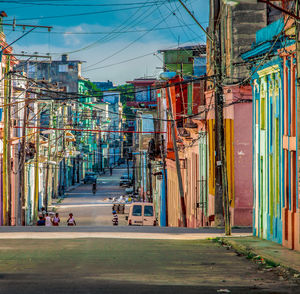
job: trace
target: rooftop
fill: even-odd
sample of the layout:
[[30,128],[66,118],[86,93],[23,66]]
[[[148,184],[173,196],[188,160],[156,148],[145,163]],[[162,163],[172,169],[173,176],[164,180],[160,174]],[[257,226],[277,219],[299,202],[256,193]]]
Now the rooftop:
[[163,52],[174,51],[191,50],[203,51],[202,52],[204,55],[206,52],[206,45],[204,44],[197,44],[195,45],[180,46],[175,48],[164,49],[158,50],[159,53]]

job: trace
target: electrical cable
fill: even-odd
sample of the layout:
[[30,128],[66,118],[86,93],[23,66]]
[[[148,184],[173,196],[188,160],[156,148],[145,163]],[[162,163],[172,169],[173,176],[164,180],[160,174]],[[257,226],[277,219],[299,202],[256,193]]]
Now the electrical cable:
[[[38,20],[53,19],[61,18],[72,17],[83,16],[100,14],[116,12],[125,11],[136,9],[137,9],[143,6],[134,6],[136,7],[131,7],[115,9],[107,10],[96,11],[81,13],[70,14],[51,16],[46,16],[31,18],[20,18],[16,20],[18,21]],[[151,7],[152,5],[151,3],[150,5],[146,5],[146,7]],[[15,20],[11,19],[7,21],[13,21]]]

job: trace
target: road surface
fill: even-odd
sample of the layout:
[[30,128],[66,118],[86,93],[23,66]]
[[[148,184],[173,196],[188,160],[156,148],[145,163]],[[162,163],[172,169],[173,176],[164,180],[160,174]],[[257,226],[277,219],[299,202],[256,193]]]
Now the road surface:
[[[125,195],[125,188],[119,186],[119,181],[122,174],[127,173],[127,168],[118,167],[113,170],[113,174],[111,177],[107,171],[105,175],[98,177],[97,184],[97,191],[95,195],[92,192],[92,184],[82,184],[70,192],[68,192],[65,199],[60,203],[54,205],[55,209],[60,215],[61,221],[61,225],[65,226],[69,213],[72,212],[76,221],[78,226],[112,226],[112,203],[104,200],[110,197],[120,197],[121,195]],[[119,214],[119,226],[126,225],[125,216]]]
[[[286,280],[275,271],[260,267],[255,263],[207,238],[222,235],[223,230],[214,228],[192,229],[185,228],[127,227],[124,217],[121,221],[122,226],[114,227],[111,222],[111,205],[104,201],[105,198],[119,196],[125,192],[118,184],[120,175],[127,170],[116,170],[111,178],[109,175],[98,178],[98,190],[95,196],[91,194],[91,185],[81,185],[68,194],[62,203],[54,205],[61,216],[62,222],[61,227],[0,227],[0,294],[73,294],[86,293],[90,294],[151,293],[183,293],[187,294],[194,293],[299,293],[299,286],[293,280]],[[76,227],[66,227],[65,223],[69,212],[73,213],[78,224]],[[233,230],[235,235],[251,234],[251,228],[237,228]]]
[[0,240],[0,294],[46,294],[87,293],[91,294],[106,293],[112,294],[129,293],[202,293],[215,293],[222,288],[231,292],[218,292],[222,293],[299,293],[299,286],[284,280],[273,272],[260,269],[258,265],[209,240],[180,241],[176,240],[148,240],[90,238],[86,239],[58,239],[38,240],[34,239],[18,240]]

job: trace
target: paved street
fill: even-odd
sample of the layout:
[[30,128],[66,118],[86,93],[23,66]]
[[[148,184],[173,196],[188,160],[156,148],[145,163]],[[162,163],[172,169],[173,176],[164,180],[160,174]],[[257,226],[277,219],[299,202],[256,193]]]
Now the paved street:
[[[119,181],[122,174],[127,173],[127,169],[123,167],[117,167],[113,170],[113,174],[111,177],[108,170],[105,175],[98,176],[97,187],[97,191],[95,195],[92,192],[92,184],[82,184],[78,187],[68,193],[65,199],[60,203],[54,205],[61,218],[61,225],[65,227],[69,212],[72,212],[78,226],[112,226],[112,203],[103,200],[109,197],[118,197],[125,194],[125,188],[119,186]],[[119,226],[126,225],[125,217],[119,214]]]
[[233,252],[207,240],[199,241],[128,240],[124,239],[98,239],[50,240],[1,240],[0,247],[0,293],[20,294],[69,293],[199,293],[215,293],[221,289],[227,289],[234,293],[297,293],[300,287],[282,279],[270,271],[262,271],[258,266],[244,257],[238,256]]
[[[190,229],[186,228],[134,227],[127,226],[123,216],[121,226],[113,227],[111,223],[111,205],[103,200],[108,197],[117,197],[123,194],[124,188],[119,188],[119,178],[126,170],[120,169],[115,171],[112,177],[108,175],[98,177],[98,190],[96,195],[91,194],[91,185],[81,185],[70,192],[64,200],[55,206],[62,219],[62,227],[0,227],[0,293],[22,294],[65,293],[183,293],[222,293],[255,293],[296,293],[299,287],[290,280],[285,281],[273,271],[266,271],[253,262],[207,239],[222,235],[223,230],[215,228]],[[69,212],[74,213],[78,227],[66,227],[65,222]],[[251,228],[233,228],[234,236],[250,235]]]

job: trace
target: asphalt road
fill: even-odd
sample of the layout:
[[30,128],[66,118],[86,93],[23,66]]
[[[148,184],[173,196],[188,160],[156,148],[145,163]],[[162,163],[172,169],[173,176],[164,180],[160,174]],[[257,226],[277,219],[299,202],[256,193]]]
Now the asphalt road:
[[[115,171],[112,177],[108,175],[99,177],[97,195],[92,194],[91,185],[81,185],[68,194],[62,203],[56,204],[55,208],[60,214],[62,222],[60,227],[0,227],[0,294],[69,294],[86,293],[90,294],[151,293],[205,293],[299,293],[299,286],[268,269],[261,268],[253,262],[209,240],[202,240],[213,234],[222,234],[223,229],[211,228],[194,229],[184,228],[137,227],[127,227],[124,216],[120,215],[121,225],[117,227],[111,225],[111,203],[106,203],[105,198],[123,195],[125,189],[118,186],[119,178],[127,169]],[[69,212],[73,213],[78,225],[74,227],[66,227],[65,223]],[[233,232],[237,234],[250,233],[252,228],[234,228]]]
[[[119,182],[121,175],[127,172],[127,168],[117,167],[114,171],[111,177],[107,171],[105,175],[99,176],[97,182],[97,191],[95,195],[92,192],[92,184],[82,184],[78,187],[67,194],[65,199],[60,203],[54,205],[61,218],[61,226],[66,226],[66,221],[70,212],[72,212],[78,226],[112,226],[112,203],[104,200],[110,197],[120,197],[121,195],[125,195],[125,188],[119,186]],[[119,215],[119,226],[126,226],[125,216]]]
[[299,293],[299,286],[283,279],[272,271],[262,269],[255,263],[209,240],[195,241],[106,239],[101,239],[19,240],[0,240],[0,294],[48,294],[107,293],[111,294],[130,293],[186,293],[283,293]]

